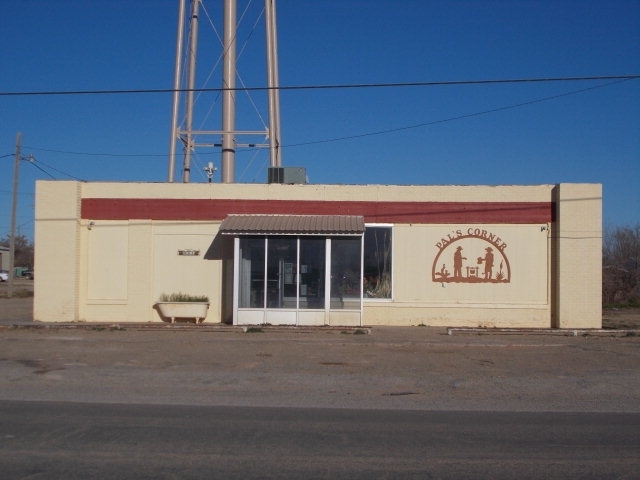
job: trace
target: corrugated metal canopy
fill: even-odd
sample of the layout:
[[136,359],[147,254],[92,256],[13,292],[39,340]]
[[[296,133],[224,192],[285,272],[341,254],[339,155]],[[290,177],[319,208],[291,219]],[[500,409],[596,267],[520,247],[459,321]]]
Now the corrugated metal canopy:
[[362,235],[364,231],[364,216],[336,215],[238,215],[232,214],[227,216],[223,221],[220,227],[220,233],[226,235]]

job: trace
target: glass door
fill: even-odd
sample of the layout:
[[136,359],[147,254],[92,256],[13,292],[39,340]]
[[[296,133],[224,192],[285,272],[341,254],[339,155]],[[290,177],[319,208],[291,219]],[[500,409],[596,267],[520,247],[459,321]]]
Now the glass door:
[[326,241],[325,237],[302,237],[300,240],[300,252],[299,309],[325,309],[325,283],[324,279],[325,275]]
[[270,236],[266,237],[245,237],[236,240],[238,248],[235,267],[236,303],[235,317],[238,324],[307,325],[361,325],[362,303],[362,237],[324,237]]
[[296,288],[297,282],[297,239],[294,237],[273,237],[268,239],[267,256],[267,308],[297,308]]
[[265,258],[265,238],[259,238],[245,237],[240,239],[240,250],[238,271],[239,277],[239,301],[238,303],[240,308],[264,308]]

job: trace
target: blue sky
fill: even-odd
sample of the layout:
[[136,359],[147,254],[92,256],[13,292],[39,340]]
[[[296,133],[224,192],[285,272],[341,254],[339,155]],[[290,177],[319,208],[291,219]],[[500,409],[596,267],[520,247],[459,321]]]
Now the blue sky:
[[[604,184],[604,227],[640,224],[640,79],[621,82],[599,81],[368,88],[284,90],[281,94],[281,123],[284,166],[305,166],[311,183],[382,184],[541,184],[565,182],[595,182]],[[301,86],[602,76],[640,74],[640,0],[581,1],[363,0],[277,0],[280,86]],[[178,0],[19,0],[0,0],[2,12],[0,19],[0,92],[80,91],[170,89],[173,85]],[[17,131],[22,132],[22,154],[35,156],[36,163],[21,162],[18,202],[18,233],[33,236],[35,180],[48,178],[96,181],[167,181],[172,96],[167,92],[109,95],[0,95],[0,157],[0,186],[0,238],[9,233],[14,150]],[[260,87],[266,86],[262,0],[238,0],[239,86]],[[221,83],[220,49],[216,34],[222,35],[222,0],[204,0],[201,12],[197,87],[218,88]],[[267,118],[265,93],[238,94],[238,130],[260,130]],[[269,161],[267,150],[237,150],[235,182],[264,182]],[[197,97],[194,127],[211,130],[220,129],[221,104],[214,91]],[[209,160],[220,168],[220,150],[199,148],[193,158],[192,182],[207,182],[202,169]]]

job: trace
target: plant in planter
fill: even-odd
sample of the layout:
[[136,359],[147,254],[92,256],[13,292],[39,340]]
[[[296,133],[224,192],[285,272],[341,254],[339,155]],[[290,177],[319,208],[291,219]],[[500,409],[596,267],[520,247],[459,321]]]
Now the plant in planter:
[[193,318],[196,324],[205,320],[209,304],[209,298],[205,295],[192,295],[181,293],[164,294],[163,292],[156,306],[161,316],[168,319],[171,319],[171,323],[175,323],[175,318]]

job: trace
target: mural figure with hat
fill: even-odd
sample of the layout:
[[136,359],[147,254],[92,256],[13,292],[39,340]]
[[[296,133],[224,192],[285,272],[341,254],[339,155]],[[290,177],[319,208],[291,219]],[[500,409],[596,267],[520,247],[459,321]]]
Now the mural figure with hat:
[[494,256],[492,247],[488,247],[484,249],[486,252],[484,258],[478,256],[478,264],[484,262],[485,266],[484,271],[484,279],[489,281],[492,277],[492,272],[494,261]]
[[462,266],[463,260],[467,260],[465,259],[467,258],[462,256],[462,247],[458,246],[454,254],[454,277],[462,277]]

